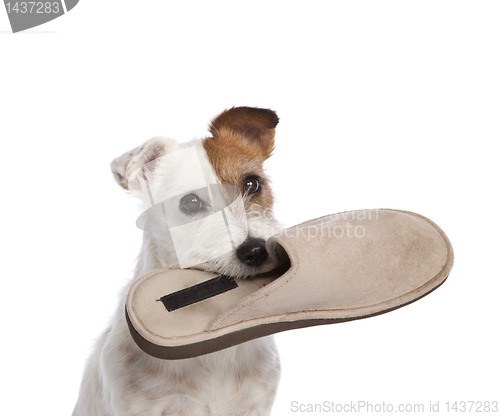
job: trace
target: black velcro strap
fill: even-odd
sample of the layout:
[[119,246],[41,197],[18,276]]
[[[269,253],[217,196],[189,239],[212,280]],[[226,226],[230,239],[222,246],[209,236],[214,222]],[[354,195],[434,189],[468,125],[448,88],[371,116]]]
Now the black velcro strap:
[[223,293],[238,287],[237,283],[230,277],[223,275],[218,276],[218,277],[164,296],[157,300],[162,302],[168,311],[172,311],[201,301]]

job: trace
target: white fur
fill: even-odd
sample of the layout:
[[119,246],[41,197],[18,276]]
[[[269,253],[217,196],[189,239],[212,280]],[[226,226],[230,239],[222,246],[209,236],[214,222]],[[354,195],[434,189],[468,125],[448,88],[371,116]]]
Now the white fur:
[[[83,378],[79,398],[72,416],[126,416],[139,415],[164,416],[168,415],[209,416],[269,415],[275,396],[280,374],[279,357],[272,337],[258,339],[218,352],[195,358],[175,361],[156,359],[142,352],[132,340],[125,319],[124,307],[127,294],[134,281],[150,271],[168,266],[172,257],[172,249],[165,241],[161,230],[145,232],[133,279],[123,288],[118,308],[109,327],[99,338],[89,359]],[[155,203],[199,188],[199,175],[190,174],[198,170],[197,163],[174,158],[158,158],[147,173],[148,183]],[[130,192],[144,201],[144,210],[152,205],[145,184],[136,173],[142,169],[149,147],[154,146],[162,148],[164,152],[173,152],[193,145],[199,156],[199,162],[206,183],[220,183],[200,142],[196,141],[183,145],[164,139],[153,139],[143,146],[116,160],[114,165],[127,168]],[[272,216],[263,216],[251,211],[252,207],[248,199],[243,197],[247,211],[246,215],[237,209],[229,210],[228,220],[235,233],[248,228],[252,237],[268,238],[280,229]],[[233,250],[208,262],[208,267],[215,271],[238,277],[248,276],[251,269],[239,262]],[[204,240],[200,247],[200,257],[206,256],[220,231],[207,226],[202,233]],[[259,272],[270,269],[274,266],[268,260],[260,267]]]

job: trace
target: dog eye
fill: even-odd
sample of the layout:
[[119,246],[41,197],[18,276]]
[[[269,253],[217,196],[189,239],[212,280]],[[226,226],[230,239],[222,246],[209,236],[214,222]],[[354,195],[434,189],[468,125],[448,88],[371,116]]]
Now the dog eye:
[[246,177],[243,183],[243,187],[246,194],[256,194],[260,192],[262,188],[262,183],[260,179],[256,176],[251,175],[253,176],[250,176]]
[[201,199],[196,194],[192,193],[187,195],[186,195],[182,198],[180,202],[182,209],[188,212],[193,213],[194,213],[200,210],[203,204],[202,203]]

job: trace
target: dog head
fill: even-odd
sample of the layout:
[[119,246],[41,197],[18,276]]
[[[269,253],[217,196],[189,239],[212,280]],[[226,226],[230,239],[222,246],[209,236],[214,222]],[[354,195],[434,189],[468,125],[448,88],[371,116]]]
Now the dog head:
[[259,108],[237,107],[223,112],[212,121],[209,129],[211,137],[180,144],[170,139],[154,138],[135,149],[115,159],[111,165],[115,180],[132,194],[143,201],[145,211],[138,221],[138,225],[145,230],[145,237],[162,268],[178,262],[183,267],[191,267],[202,263],[205,269],[237,277],[244,277],[267,271],[276,266],[276,260],[266,252],[265,240],[281,229],[273,216],[273,197],[269,181],[263,169],[263,162],[271,156],[274,146],[275,128],[279,120],[273,111]]

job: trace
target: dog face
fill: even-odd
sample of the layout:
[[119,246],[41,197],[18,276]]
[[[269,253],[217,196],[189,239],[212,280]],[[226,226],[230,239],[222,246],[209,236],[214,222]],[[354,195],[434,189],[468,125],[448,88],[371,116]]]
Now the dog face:
[[270,270],[276,266],[276,259],[265,250],[265,240],[280,230],[272,212],[273,198],[269,182],[263,169],[263,163],[273,152],[275,128],[278,122],[278,116],[271,110],[243,107],[237,107],[224,112],[214,119],[210,125],[211,137],[180,144],[170,139],[156,138],[114,160],[111,165],[115,180],[133,195],[142,200],[145,211],[139,218],[137,224],[145,230],[145,239],[154,249],[162,267],[178,263],[183,267],[192,267],[202,264],[202,268],[236,277],[245,277]]

